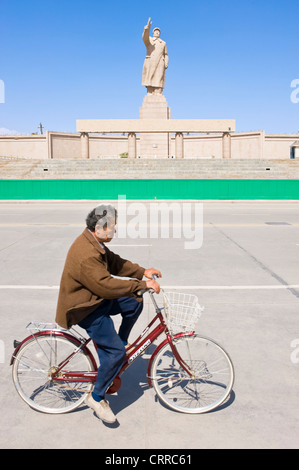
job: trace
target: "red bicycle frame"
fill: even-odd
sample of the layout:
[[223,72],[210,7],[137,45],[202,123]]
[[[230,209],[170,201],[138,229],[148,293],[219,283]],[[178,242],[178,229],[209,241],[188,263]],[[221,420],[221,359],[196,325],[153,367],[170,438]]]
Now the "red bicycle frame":
[[[131,345],[121,369],[118,374],[114,379],[107,391],[108,394],[114,393],[119,390],[121,383],[120,375],[141,355],[145,352],[148,348],[164,331],[166,338],[162,343],[158,345],[150,359],[147,372],[148,383],[150,387],[152,386],[150,374],[151,367],[153,360],[156,355],[165,344],[169,343],[174,356],[182,368],[191,376],[193,376],[188,366],[181,358],[172,340],[185,336],[192,336],[195,332],[180,333],[172,337],[164,320],[162,313],[162,309],[158,307],[153,294],[149,292],[156,311],[156,315],[135,341]],[[97,364],[93,354],[87,346],[91,338],[81,341],[71,334],[61,331],[56,331],[46,330],[32,335],[20,342],[15,350],[11,360],[12,365],[15,355],[24,343],[33,337],[36,339],[40,336],[48,335],[65,337],[71,341],[77,348],[57,366],[52,372],[51,379],[56,382],[95,382],[97,377]],[[93,365],[94,371],[70,371],[63,369],[80,350],[89,357]],[[147,333],[158,320],[158,324],[151,332]],[[95,348],[98,347],[94,342]]]

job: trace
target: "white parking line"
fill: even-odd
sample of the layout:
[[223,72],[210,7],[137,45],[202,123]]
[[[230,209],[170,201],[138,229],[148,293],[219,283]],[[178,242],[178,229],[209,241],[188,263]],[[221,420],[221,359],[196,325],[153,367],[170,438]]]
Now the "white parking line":
[[39,285],[0,285],[0,289],[4,289],[2,290],[9,289],[19,289],[38,290],[55,290],[59,289],[59,286],[55,286]]
[[[167,285],[165,286],[160,286],[164,289],[169,289],[192,290],[260,290],[264,289],[268,290],[283,289],[299,289],[299,285],[250,285],[244,286],[240,285],[234,286],[213,286],[191,285],[187,286],[177,285]],[[0,289],[11,289],[46,290],[58,290],[60,286],[56,285],[52,286],[42,285],[0,285]]]
[[[210,222],[208,223],[203,223],[202,226],[206,228],[213,228],[213,226],[220,227],[273,227],[299,227],[299,223],[275,224],[269,224],[268,222],[252,223],[214,223]],[[30,223],[28,222],[26,223],[0,223],[0,227],[6,228],[21,227],[52,227],[65,228],[69,227],[72,228],[76,227],[83,228],[87,226],[81,223],[60,223],[34,222]],[[169,223],[153,223],[152,221],[151,226],[169,227]],[[141,227],[148,227],[148,223],[139,223],[138,226]],[[182,224],[171,223],[170,226],[173,227],[178,227]]]
[[153,245],[151,244],[117,244],[111,243],[110,247],[112,248],[117,247],[150,247]]
[[248,286],[205,286],[200,285],[196,286],[161,286],[166,289],[174,288],[172,289],[194,290],[248,290],[277,289],[298,289],[299,285],[268,285],[254,286],[256,285]]

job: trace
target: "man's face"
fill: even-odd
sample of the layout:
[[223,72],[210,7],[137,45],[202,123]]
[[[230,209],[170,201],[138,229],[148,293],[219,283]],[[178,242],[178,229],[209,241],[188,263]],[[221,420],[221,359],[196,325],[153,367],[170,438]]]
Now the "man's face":
[[108,223],[104,225],[99,224],[99,226],[97,223],[95,230],[96,237],[98,238],[100,242],[104,242],[106,243],[110,242],[113,238],[116,232],[116,221],[108,221]]
[[160,37],[160,33],[159,29],[155,29],[153,32],[153,36],[156,38],[159,38]]

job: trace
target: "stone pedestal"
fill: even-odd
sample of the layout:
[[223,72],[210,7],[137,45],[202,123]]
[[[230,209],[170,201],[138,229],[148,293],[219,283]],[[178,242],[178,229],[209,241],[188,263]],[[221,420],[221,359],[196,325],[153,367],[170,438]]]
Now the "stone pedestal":
[[[140,133],[140,145],[139,156],[142,158],[168,158],[170,155],[170,133]],[[170,119],[170,109],[168,106],[165,96],[162,94],[147,94],[144,99],[142,106],[140,109],[140,119]]]

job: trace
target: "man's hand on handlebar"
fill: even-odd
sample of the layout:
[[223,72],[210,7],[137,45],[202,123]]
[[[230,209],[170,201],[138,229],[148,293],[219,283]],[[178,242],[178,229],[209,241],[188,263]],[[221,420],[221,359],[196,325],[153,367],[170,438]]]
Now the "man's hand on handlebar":
[[144,274],[144,276],[151,280],[147,281],[146,280],[146,284],[148,289],[152,289],[158,294],[160,291],[160,285],[156,282],[156,278],[158,278],[162,277],[162,275],[160,271],[154,268],[149,268],[151,269],[145,269]]
[[148,278],[149,279],[153,279],[153,276],[160,278],[162,277],[162,275],[160,271],[154,268],[149,268],[151,269],[145,269],[144,274],[144,276]]
[[160,291],[160,285],[154,280],[149,280],[145,282],[147,283],[146,284],[148,289],[153,289],[157,295]]

